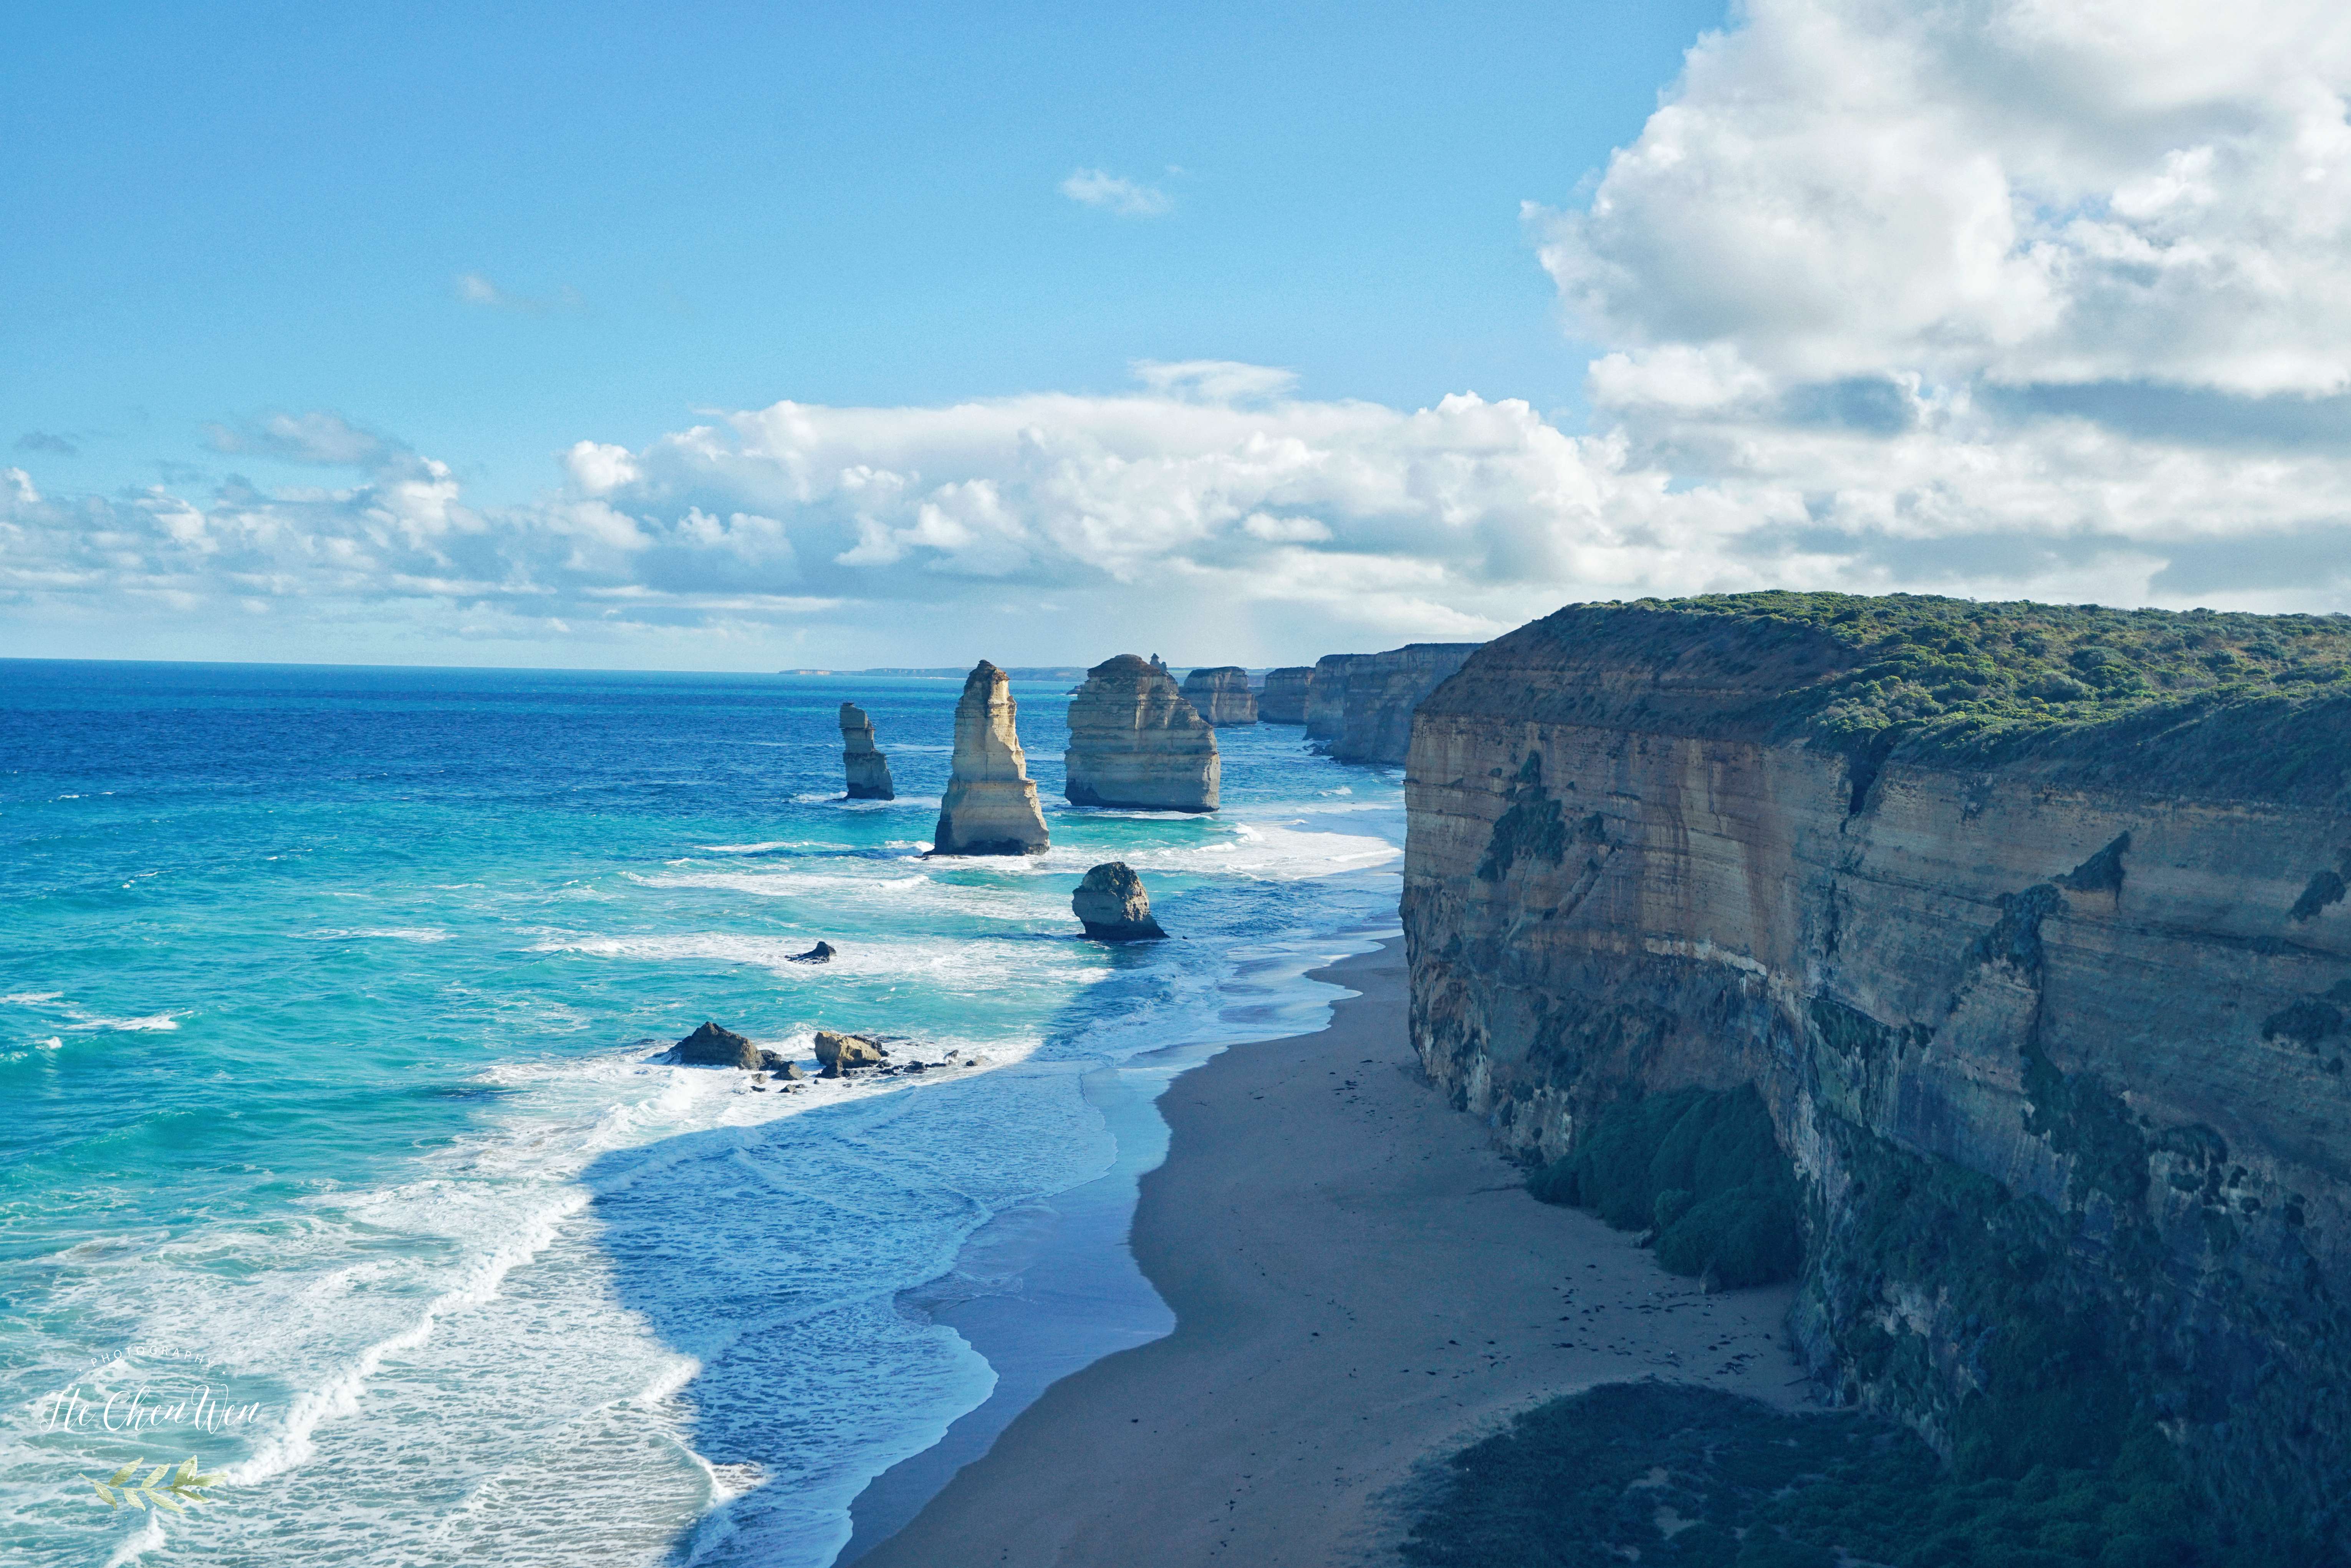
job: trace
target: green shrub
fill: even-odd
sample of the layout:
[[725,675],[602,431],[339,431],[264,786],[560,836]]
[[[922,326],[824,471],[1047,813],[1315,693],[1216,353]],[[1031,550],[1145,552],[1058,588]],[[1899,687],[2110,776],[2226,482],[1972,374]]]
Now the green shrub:
[[1654,1228],[1659,1263],[1672,1272],[1698,1277],[1711,1270],[1721,1285],[1735,1289],[1793,1277],[1801,1262],[1802,1242],[1795,1178],[1761,1099],[1751,1084],[1725,1092],[1691,1089],[1615,1103],[1601,1113],[1570,1155],[1532,1175],[1528,1189],[1541,1201],[1587,1208],[1618,1229]]

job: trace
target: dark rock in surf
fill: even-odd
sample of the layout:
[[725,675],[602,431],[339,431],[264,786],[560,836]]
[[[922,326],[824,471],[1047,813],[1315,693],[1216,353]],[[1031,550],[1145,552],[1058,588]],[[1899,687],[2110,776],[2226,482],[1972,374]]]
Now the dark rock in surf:
[[708,1020],[675,1045],[674,1059],[678,1063],[757,1070],[762,1066],[763,1052],[747,1039]]
[[1123,862],[1110,862],[1092,868],[1073,894],[1072,906],[1089,938],[1111,942],[1123,942],[1163,939],[1166,935],[1151,914],[1148,896],[1138,875]]
[[789,956],[788,961],[798,963],[827,963],[837,956],[837,949],[828,943],[820,940],[811,949],[800,954]]

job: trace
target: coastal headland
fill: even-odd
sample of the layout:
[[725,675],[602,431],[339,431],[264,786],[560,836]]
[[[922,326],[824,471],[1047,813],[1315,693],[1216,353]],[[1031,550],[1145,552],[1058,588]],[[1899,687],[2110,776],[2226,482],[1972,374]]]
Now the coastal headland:
[[1172,1335],[1109,1357],[1054,1385],[901,1531],[856,1561],[872,1568],[1232,1563],[1321,1568],[1380,1552],[1402,1531],[1398,1497],[1424,1461],[1458,1448],[1540,1401],[1598,1384],[1652,1376],[1703,1384],[1792,1407],[1804,1394],[1783,1324],[1792,1293],[1785,1287],[1708,1294],[1590,1215],[1536,1203],[1479,1120],[1451,1109],[1423,1078],[1407,1038],[1404,956],[1395,941],[1318,974],[1357,991],[1316,1034],[1233,1048],[1176,1081],[1158,1103],[1172,1133],[1166,1163],[1143,1178],[1132,1239],[1136,1260],[1177,1318]]

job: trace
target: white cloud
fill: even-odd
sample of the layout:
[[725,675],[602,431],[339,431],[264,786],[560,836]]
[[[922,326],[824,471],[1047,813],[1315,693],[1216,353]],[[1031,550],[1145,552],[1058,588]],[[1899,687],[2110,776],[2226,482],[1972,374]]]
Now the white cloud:
[[1172,211],[1174,199],[1161,189],[1093,168],[1080,168],[1060,182],[1060,193],[1075,202],[1125,216],[1158,216]]
[[1229,361],[1204,360],[1161,361],[1144,360],[1132,361],[1129,369],[1138,382],[1155,392],[1215,402],[1239,402],[1280,396],[1291,391],[1298,379],[1293,371]]

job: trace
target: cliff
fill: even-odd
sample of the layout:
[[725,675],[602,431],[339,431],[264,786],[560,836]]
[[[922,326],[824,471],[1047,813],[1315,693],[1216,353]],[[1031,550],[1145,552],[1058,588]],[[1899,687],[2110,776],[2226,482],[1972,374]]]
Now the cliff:
[[2351,1549],[2341,1498],[2351,1463],[2351,1119],[2350,690],[2351,621],[1768,594],[1564,610],[1488,645],[1419,706],[1410,751],[1405,919],[1414,1043],[1432,1077],[1530,1162],[1569,1156],[1612,1106],[1667,1092],[1757,1089],[1801,1186],[1802,1289],[1792,1325],[1819,1377],[1846,1396],[1901,1415],[1968,1470],[2104,1461],[2130,1431],[2159,1431],[2231,1527],[2324,1555]]
[[886,757],[875,747],[873,725],[864,710],[846,701],[841,705],[839,723],[842,737],[847,799],[893,800],[894,790]]
[[1050,845],[1035,785],[1026,775],[1025,758],[1016,729],[1017,710],[1005,673],[983,659],[967,677],[956,711],[950,781],[943,798],[932,853],[942,855],[1024,854],[1043,852]]
[[1326,743],[1337,740],[1343,730],[1347,672],[1357,661],[1369,655],[1331,654],[1321,657],[1311,671],[1303,713],[1309,740]]
[[[1412,737],[1412,716],[1419,703],[1458,669],[1481,643],[1417,643],[1377,653],[1351,656],[1332,681],[1338,690],[1339,712],[1334,731],[1324,735],[1331,756],[1345,761],[1400,764],[1405,761]],[[1314,695],[1310,694],[1310,714],[1313,712]]]
[[1220,785],[1220,760],[1213,730],[1161,666],[1125,653],[1094,666],[1070,702],[1068,718],[1071,741],[1065,754],[1066,797],[1072,804],[1200,811],[1217,809]]
[[1250,688],[1247,670],[1238,665],[1194,669],[1188,673],[1181,689],[1184,696],[1210,726],[1219,727],[1250,726],[1259,723],[1258,702]]
[[1258,695],[1258,712],[1260,722],[1303,725],[1306,721],[1306,706],[1313,669],[1310,665],[1270,669]]

